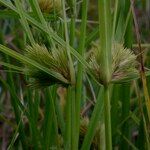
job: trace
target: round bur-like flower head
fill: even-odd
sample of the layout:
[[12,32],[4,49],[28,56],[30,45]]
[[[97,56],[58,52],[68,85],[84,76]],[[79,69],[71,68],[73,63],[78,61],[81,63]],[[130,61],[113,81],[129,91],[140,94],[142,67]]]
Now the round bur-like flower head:
[[[49,69],[55,76],[51,76],[51,75],[33,66],[26,64],[25,65],[25,70],[26,72],[29,76],[31,80],[30,82],[30,86],[39,88],[42,87],[49,86],[56,83],[66,85],[70,84],[70,73],[69,69],[68,60],[67,54],[65,49],[61,48],[58,45],[57,49],[53,49],[53,50],[49,52],[47,48],[45,46],[41,46],[37,44],[32,45],[34,46],[28,46],[26,49],[26,51],[25,56],[33,60],[37,63],[44,67]],[[59,79],[57,78],[58,76],[59,78]]]
[[112,66],[112,80],[116,81],[118,80],[122,80],[122,81],[127,78],[131,78],[136,74],[138,73],[137,68],[136,69],[138,62],[137,64],[136,58],[137,58],[135,54],[130,49],[126,48],[123,47],[123,45],[115,43],[114,45],[113,43],[112,50],[112,57],[113,61]]
[[[115,43],[113,43],[112,46],[112,64],[111,77],[111,81],[109,82],[124,82],[128,81],[125,79],[130,79],[134,77],[138,72],[136,68],[137,66],[136,56],[130,49],[126,48],[121,44]],[[103,72],[104,72],[101,66],[102,63],[100,58],[101,52],[100,54],[101,49],[99,45],[101,45],[96,43],[95,43],[91,50],[91,53],[90,58],[88,64],[89,62],[89,67],[87,71],[91,71],[89,72],[92,73],[98,81],[99,83],[104,84],[103,78],[104,76]]]

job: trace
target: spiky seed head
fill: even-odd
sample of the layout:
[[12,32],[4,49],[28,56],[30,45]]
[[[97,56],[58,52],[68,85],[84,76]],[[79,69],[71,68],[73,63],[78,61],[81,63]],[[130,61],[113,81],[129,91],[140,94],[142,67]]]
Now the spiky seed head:
[[137,67],[137,63],[138,65],[136,58],[137,60],[137,56],[129,49],[127,48],[123,48],[125,47],[121,44],[115,43],[112,45],[112,57],[113,61],[112,66],[112,80],[122,80],[127,77],[134,75],[138,73]]
[[62,4],[61,6],[61,0],[38,0],[39,5],[42,12],[49,13],[55,10],[58,14],[59,13],[61,9]]
[[49,52],[47,48],[43,45],[44,46],[40,46],[39,44],[35,44],[32,46],[27,46],[25,54],[26,57],[35,61],[41,65],[47,68],[51,71],[60,76],[65,80],[61,81],[54,77],[30,65],[26,64],[25,63],[25,68],[26,72],[29,76],[31,80],[30,81],[30,86],[37,88],[48,86],[49,86],[56,83],[66,85],[70,84],[70,74],[68,62],[67,54],[65,49],[59,47],[58,45],[57,49],[54,49]]
[[[136,68],[137,65],[136,56],[130,49],[126,48],[121,44],[117,43],[113,43],[112,46],[112,62],[111,81],[115,81],[120,80],[120,81],[130,76],[132,77],[133,76],[138,73],[137,69]],[[99,43],[95,43],[91,50],[91,54],[88,59],[89,65],[89,67],[87,71],[91,71],[89,72],[92,73],[99,82],[99,83],[104,84],[103,76],[104,77],[103,71],[101,65],[102,63],[100,59],[101,57],[100,58],[101,53],[100,52],[100,48]]]
[[104,80],[103,77],[104,75],[102,70],[100,61],[102,61],[98,59],[100,58],[99,55],[100,55],[99,51],[99,47],[95,45],[92,46],[94,47],[92,47],[90,55],[88,59],[89,63],[89,66],[88,71],[90,71],[97,80],[98,81],[100,82],[98,83],[104,84]]

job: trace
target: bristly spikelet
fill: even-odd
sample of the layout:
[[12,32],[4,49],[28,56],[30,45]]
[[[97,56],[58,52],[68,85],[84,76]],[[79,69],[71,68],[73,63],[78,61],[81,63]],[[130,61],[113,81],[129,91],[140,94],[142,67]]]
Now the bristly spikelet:
[[61,0],[38,0],[38,1],[41,11],[45,13],[49,13],[55,10],[58,14],[59,13],[61,9],[62,4],[61,6]]
[[103,81],[104,81],[103,78],[103,72],[101,68],[101,64],[99,59],[100,57],[99,56],[100,54],[98,48],[99,50],[99,47],[95,45],[94,45],[91,50],[91,54],[89,60],[89,67],[87,71],[89,71],[94,75],[92,76],[96,76],[94,77],[100,82],[98,83],[104,84]]
[[25,64],[25,69],[31,80],[30,82],[30,86],[39,88],[40,87],[50,86],[50,85],[58,83],[61,84],[66,85],[70,83],[70,74],[68,62],[66,50],[62,48],[61,49],[58,45],[57,49],[55,49],[50,52],[49,52],[45,46],[41,46],[37,44],[32,45],[34,46],[27,46],[25,55],[30,59],[34,60],[35,61],[41,65],[47,68],[57,74],[58,74],[63,77],[66,81],[67,82],[63,82],[52,76],[51,76],[43,71],[40,70],[30,65]]
[[112,68],[112,79],[114,80],[118,80],[123,79],[129,76],[131,76],[137,73],[138,73],[137,68],[136,69],[137,65],[136,56],[130,49],[126,48],[123,47],[123,45],[115,43],[114,45],[113,43],[112,50],[112,56],[113,54],[112,59],[113,59]]
[[[124,48],[123,44],[113,43],[112,48],[112,70],[111,81],[124,81],[122,80],[128,77],[131,77],[138,73],[137,68],[136,70],[137,65],[136,56],[130,49]],[[99,44],[95,43],[91,50],[91,54],[88,63],[89,63],[89,67],[87,71],[91,71],[89,72],[92,73],[99,82],[99,83],[104,84],[105,84],[103,78],[104,77],[103,72],[101,65],[102,64],[100,58],[101,53],[100,52],[100,48]]]

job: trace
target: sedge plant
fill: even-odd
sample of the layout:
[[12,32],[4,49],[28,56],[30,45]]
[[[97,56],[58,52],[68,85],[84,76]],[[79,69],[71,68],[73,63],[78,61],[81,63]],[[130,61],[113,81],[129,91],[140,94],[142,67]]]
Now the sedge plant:
[[[13,2],[10,1],[0,0],[0,3],[4,6],[6,10],[12,12],[7,14],[15,17],[20,21],[21,27],[21,33],[23,33],[23,47],[16,44],[19,48],[15,51],[5,41],[0,46],[0,51],[11,58],[2,58],[1,65],[9,68],[7,76],[8,82],[0,78],[1,82],[7,87],[11,97],[11,104],[15,113],[17,127],[13,138],[9,145],[9,149],[13,148],[14,143],[20,147],[21,140],[21,149],[61,149],[72,150],[105,149],[109,150],[114,149],[116,145],[120,148],[125,148],[126,144],[136,150],[136,143],[130,142],[129,135],[130,129],[134,129],[140,126],[140,139],[142,135],[141,132],[142,126],[146,134],[146,145],[148,145],[149,139],[147,127],[147,119],[143,111],[144,104],[141,100],[142,113],[142,117],[138,114],[139,110],[138,108],[133,111],[130,109],[130,105],[137,105],[136,99],[130,103],[131,93],[137,100],[138,90],[138,85],[135,86],[136,90],[132,87],[132,82],[140,78],[138,71],[139,63],[137,60],[138,56],[131,49],[132,43],[128,42],[131,37],[132,25],[130,1],[121,3],[117,0],[112,1],[108,0],[98,0],[96,11],[98,17],[96,21],[89,21],[89,10],[91,2],[87,0],[80,1],[74,0],[17,0]],[[13,71],[19,73],[16,82],[14,79]],[[122,90],[126,90],[125,97],[121,96]],[[10,64],[10,60],[16,60],[14,64]],[[131,127],[126,128],[132,121]],[[116,140],[121,137],[121,142]],[[29,133],[25,133],[29,127]],[[52,19],[47,16],[54,16]],[[24,80],[20,83],[21,77]],[[147,71],[145,75],[150,75]],[[16,88],[19,84],[20,89]],[[91,27],[95,29],[92,32]],[[18,131],[19,137],[16,136]],[[92,22],[95,26],[90,24]]]

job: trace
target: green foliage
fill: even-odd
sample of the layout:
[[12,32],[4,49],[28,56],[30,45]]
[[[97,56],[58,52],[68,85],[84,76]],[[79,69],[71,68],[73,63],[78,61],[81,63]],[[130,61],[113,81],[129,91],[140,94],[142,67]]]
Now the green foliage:
[[[46,150],[51,149],[81,150],[120,149],[142,149],[146,150],[150,148],[149,127],[149,120],[147,112],[148,104],[144,100],[148,95],[150,85],[142,75],[137,70],[143,65],[146,75],[149,79],[150,74],[149,67],[149,54],[145,51],[149,49],[149,40],[147,36],[149,32],[148,23],[144,17],[149,10],[149,1],[135,1],[135,7],[131,0],[106,0],[91,1],[85,0],[81,1],[75,0],[68,0],[64,1],[58,0],[0,0],[0,42],[0,50],[1,54],[0,59],[0,65],[1,69],[0,76],[0,131],[9,137],[0,135],[0,146],[4,149],[42,149]],[[139,18],[139,29],[141,29],[141,38],[136,44],[134,35],[137,31],[137,25],[134,33],[132,16],[136,24],[136,14]],[[138,59],[140,55],[144,55],[143,64]],[[138,45],[142,45],[142,51],[137,53]],[[143,88],[141,86],[140,77],[142,77]],[[148,42],[143,44],[139,43],[139,41]],[[133,11],[136,6],[136,13]]]

